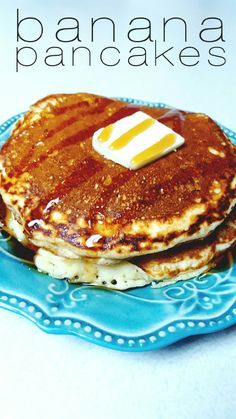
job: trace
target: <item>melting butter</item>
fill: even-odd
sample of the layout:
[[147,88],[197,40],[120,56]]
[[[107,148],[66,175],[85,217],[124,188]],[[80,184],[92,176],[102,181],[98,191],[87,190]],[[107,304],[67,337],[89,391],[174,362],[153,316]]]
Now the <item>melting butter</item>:
[[170,128],[161,123],[143,112],[139,111],[130,116],[122,118],[114,123],[103,128],[95,132],[93,136],[93,146],[95,150],[106,158],[127,168],[135,170],[144,166],[175,150],[185,142],[184,138]]

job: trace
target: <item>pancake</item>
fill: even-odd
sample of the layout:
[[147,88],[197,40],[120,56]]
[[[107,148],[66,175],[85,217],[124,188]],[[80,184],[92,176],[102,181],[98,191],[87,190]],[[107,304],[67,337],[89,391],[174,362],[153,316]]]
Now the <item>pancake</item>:
[[[231,213],[223,223],[207,238],[189,243],[186,243],[166,251],[155,254],[137,257],[129,260],[118,260],[112,259],[79,257],[76,259],[72,259],[59,256],[43,248],[34,248],[35,252],[34,262],[39,271],[50,275],[59,279],[66,279],[72,283],[87,283],[91,285],[120,290],[144,286],[151,283],[153,287],[159,287],[198,276],[208,271],[217,265],[226,251],[234,246],[236,241],[236,209],[233,209]],[[24,234],[22,226],[14,218],[9,210],[4,208],[0,201],[0,211],[2,223],[7,231],[26,247],[32,247]]]
[[205,239],[182,245],[174,249],[169,250],[152,255],[143,256],[127,261],[119,261],[113,265],[112,263],[105,265],[103,260],[95,264],[96,259],[81,258],[76,260],[64,258],[58,256],[46,250],[41,249],[36,253],[35,260],[35,264],[40,271],[47,273],[54,277],[61,278],[67,278],[73,283],[83,282],[103,287],[121,290],[142,286],[158,281],[152,285],[158,287],[179,281],[189,279],[204,273],[215,267],[220,260],[221,256],[231,247],[233,247],[236,241],[236,210],[233,211],[228,218],[212,235]]
[[147,273],[151,277],[158,281],[157,286],[166,285],[166,283],[174,283],[180,280],[184,280],[198,276],[216,266],[219,262],[222,255],[230,248],[234,247],[236,240],[236,210],[235,208],[225,222],[212,234],[207,238],[182,245],[173,249],[153,255],[149,255],[134,259],[133,262]]
[[[223,222],[236,201],[235,161],[235,148],[216,124],[206,115],[186,112],[174,109],[155,108],[131,105],[120,101],[89,94],[61,94],[47,97],[35,103],[16,125],[10,137],[0,152],[0,171],[1,175],[0,192],[15,221],[20,225],[28,245],[47,250],[60,257],[75,259],[82,256],[93,258],[124,259],[164,251],[182,243],[206,237]],[[92,148],[91,137],[96,130],[133,113],[140,110],[170,127],[185,138],[185,144],[176,151],[138,170],[129,170],[104,158]]]

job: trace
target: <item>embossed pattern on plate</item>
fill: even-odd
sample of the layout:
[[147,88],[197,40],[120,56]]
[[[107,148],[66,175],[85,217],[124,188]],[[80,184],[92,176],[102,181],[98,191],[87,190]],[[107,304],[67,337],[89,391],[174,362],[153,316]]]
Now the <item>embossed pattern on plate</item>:
[[[31,320],[48,333],[72,334],[97,344],[114,349],[128,351],[143,351],[156,349],[165,346],[189,336],[222,330],[236,323],[236,255],[230,252],[217,270],[198,277],[159,289],[148,286],[123,292],[105,290],[84,285],[71,285],[64,281],[54,279],[37,271],[32,263],[32,255],[4,232],[0,232],[0,307],[16,312]],[[11,129],[14,123],[23,114],[18,114],[10,119],[0,126],[0,146],[9,137]],[[120,98],[131,103],[141,104],[158,107],[168,107],[164,104],[143,102],[138,100]],[[220,125],[228,137],[236,144],[236,133]]]

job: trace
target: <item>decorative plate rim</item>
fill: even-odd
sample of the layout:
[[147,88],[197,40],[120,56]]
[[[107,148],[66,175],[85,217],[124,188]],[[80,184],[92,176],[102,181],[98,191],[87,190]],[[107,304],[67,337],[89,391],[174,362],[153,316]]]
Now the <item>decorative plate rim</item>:
[[[75,335],[90,342],[109,348],[122,351],[133,352],[148,351],[157,349],[164,347],[191,336],[207,334],[222,330],[236,324],[236,292],[233,304],[225,310],[223,314],[207,319],[187,317],[171,321],[161,327],[160,326],[148,333],[137,335],[128,335],[125,333],[115,333],[101,329],[91,322],[85,321],[78,318],[73,316],[57,316],[54,314],[50,315],[43,310],[40,306],[25,298],[21,298],[17,295],[2,291],[0,285],[0,307],[4,308],[24,316],[36,324],[42,330],[49,333]],[[154,107],[172,108],[174,106],[169,106],[163,103],[153,102],[121,97],[120,100],[131,103]],[[20,118],[25,112],[22,112],[6,120],[0,127],[0,135],[4,134],[12,124]],[[218,124],[228,136],[233,137],[236,141],[236,133],[221,124]],[[69,286],[67,281],[55,280],[65,284],[65,290],[60,293],[67,292]],[[81,285],[80,290],[85,286]]]
[[87,341],[110,349],[128,352],[141,352],[155,350],[165,347],[178,342],[184,339],[200,335],[204,335],[224,330],[236,324],[236,302],[222,315],[216,317],[209,321],[204,320],[182,319],[170,322],[163,327],[157,329],[151,333],[137,336],[130,336],[112,333],[96,327],[91,323],[82,321],[72,317],[56,317],[48,315],[38,306],[29,301],[25,298],[21,299],[13,295],[5,293],[0,291],[0,307],[25,317],[38,326],[38,328],[50,334],[62,334],[74,335]]

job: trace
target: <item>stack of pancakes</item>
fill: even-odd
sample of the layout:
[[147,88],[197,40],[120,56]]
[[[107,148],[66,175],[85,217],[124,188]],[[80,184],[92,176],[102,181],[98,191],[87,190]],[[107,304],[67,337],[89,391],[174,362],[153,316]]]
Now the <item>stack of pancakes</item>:
[[[152,282],[185,279],[198,275],[215,266],[221,255],[234,244],[236,239],[235,226],[236,178],[235,173],[236,149],[215,122],[206,115],[156,107],[135,106],[121,101],[90,94],[60,94],[46,97],[35,104],[16,124],[11,135],[0,152],[0,193],[5,206],[4,228],[24,245],[35,250],[35,263],[38,269],[58,278],[67,278],[72,282],[88,282],[93,285],[122,289],[144,285]],[[101,156],[92,148],[92,137],[95,131],[140,110],[166,125],[185,138],[185,144],[176,151],[138,170],[129,170]]]

